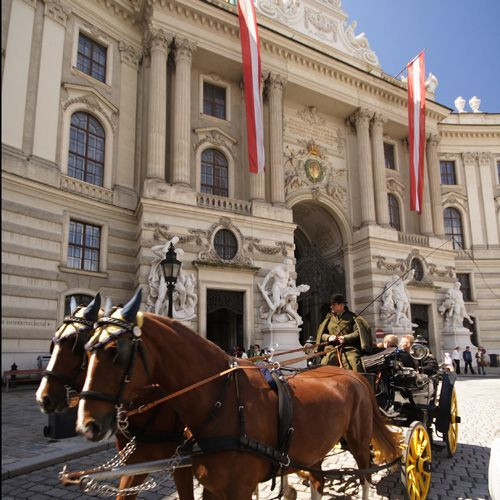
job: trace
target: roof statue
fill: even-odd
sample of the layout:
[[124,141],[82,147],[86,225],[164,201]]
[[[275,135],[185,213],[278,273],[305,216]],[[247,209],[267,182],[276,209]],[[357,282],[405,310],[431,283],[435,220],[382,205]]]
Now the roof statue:
[[335,56],[366,69],[367,65],[374,69],[380,70],[380,64],[374,51],[370,49],[370,45],[364,33],[356,35],[355,31],[357,26],[356,20],[347,24],[347,15],[342,8],[341,0],[256,0],[255,4],[257,13],[277,21],[290,29],[303,34],[327,46]]

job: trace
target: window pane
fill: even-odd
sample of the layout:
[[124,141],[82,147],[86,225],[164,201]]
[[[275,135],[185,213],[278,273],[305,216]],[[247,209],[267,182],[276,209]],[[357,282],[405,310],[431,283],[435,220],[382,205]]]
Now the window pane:
[[400,217],[399,204],[395,196],[391,194],[388,194],[389,215],[390,217],[390,226],[400,231],[401,230]]
[[75,221],[70,221],[70,225],[68,243],[68,258],[67,263],[68,267],[82,269],[92,271],[99,271],[100,241],[100,227],[87,224]]
[[464,248],[463,241],[463,229],[461,216],[457,209],[449,207],[444,210],[444,219],[445,233],[449,238],[453,238],[453,248],[457,250]]
[[393,144],[385,143],[384,141],[384,152],[385,164],[386,168],[393,169],[395,169],[395,163],[394,146]]
[[237,251],[237,241],[235,236],[231,231],[226,229],[222,229],[217,232],[214,238],[214,245],[216,253],[224,260],[231,260],[236,255]]
[[226,89],[206,82],[203,82],[203,113],[219,118],[224,119],[226,118]]
[[456,185],[455,163],[454,161],[440,161],[441,184],[446,185]]
[[105,83],[107,49],[105,47],[84,35],[85,34],[80,33],[76,67],[81,71]]
[[457,279],[461,284],[461,289],[463,296],[464,301],[470,302],[473,300],[472,297],[470,280],[470,276],[469,274],[461,273],[457,273],[456,275]]

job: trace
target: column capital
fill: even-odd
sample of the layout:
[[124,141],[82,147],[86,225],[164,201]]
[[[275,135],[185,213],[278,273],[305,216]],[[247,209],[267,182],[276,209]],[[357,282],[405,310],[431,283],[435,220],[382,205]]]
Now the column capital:
[[141,56],[141,51],[137,49],[130,45],[121,41],[119,42],[120,60],[121,62],[127,64],[136,70],[138,68],[138,64]]
[[479,163],[481,166],[484,165],[489,165],[491,164],[492,158],[493,156],[491,152],[480,152],[479,154],[478,152]]
[[145,34],[145,45],[151,50],[160,50],[165,52],[168,52],[169,47],[173,39],[173,35],[160,28],[153,26],[149,26]]
[[366,108],[360,108],[354,112],[350,117],[350,120],[353,124],[358,125],[362,125],[368,127],[370,121],[374,114],[373,111],[370,110]]
[[175,59],[177,60],[182,59],[191,61],[193,53],[196,50],[197,46],[196,42],[191,41],[186,38],[175,38],[174,44],[175,48]]
[[428,145],[432,147],[437,147],[439,144],[441,140],[439,134],[432,134],[432,133],[428,135],[427,140]]
[[466,152],[462,153],[462,158],[465,166],[475,166],[476,162],[476,160],[478,157],[478,153],[474,152]]
[[43,0],[45,4],[44,15],[52,19],[60,24],[65,27],[66,25],[67,19],[70,13],[70,9],[59,0]]
[[272,92],[277,91],[282,92],[287,80],[284,76],[274,72],[269,72],[266,81],[267,91]]
[[373,128],[378,127],[382,128],[385,123],[387,122],[387,118],[382,114],[376,111],[373,115],[371,123],[372,127]]

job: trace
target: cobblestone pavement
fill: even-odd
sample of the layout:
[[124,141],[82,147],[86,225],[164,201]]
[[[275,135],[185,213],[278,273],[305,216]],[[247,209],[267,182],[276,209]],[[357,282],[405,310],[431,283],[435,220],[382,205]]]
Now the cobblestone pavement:
[[[447,459],[445,452],[437,451],[433,453],[433,466],[432,481],[429,500],[461,499],[488,500],[488,480],[487,476],[490,448],[496,429],[500,429],[500,378],[459,378],[456,384],[459,410],[462,420],[459,433],[459,448],[454,458]],[[62,466],[54,465],[31,473],[2,481],[2,500],[29,498],[40,500],[53,498],[84,499],[91,496],[82,494],[75,486],[65,488],[59,485],[57,476]],[[404,499],[399,471],[391,474],[381,473],[373,477],[376,485],[370,489],[370,499]],[[156,491],[141,493],[139,498],[170,500],[178,499],[172,479],[168,476],[158,478],[164,481]],[[68,463],[68,470],[78,470],[92,467],[111,458],[114,453],[109,450],[73,460]],[[349,453],[337,453],[326,461],[323,468],[346,467],[354,466],[354,462]],[[308,489],[297,476],[291,475],[289,481],[298,490],[298,500],[310,500]],[[323,499],[343,499],[360,498],[360,493],[351,495],[330,489]],[[259,490],[260,499],[267,500],[276,495],[277,491],[271,492],[269,483],[262,483]],[[201,487],[196,484],[195,491],[196,498],[201,498]]]

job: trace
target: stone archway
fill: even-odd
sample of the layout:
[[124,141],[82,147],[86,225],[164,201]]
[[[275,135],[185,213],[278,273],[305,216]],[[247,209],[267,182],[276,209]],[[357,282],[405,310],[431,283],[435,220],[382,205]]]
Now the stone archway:
[[302,201],[293,206],[294,222],[298,225],[295,234],[295,249],[297,284],[308,284],[310,288],[309,292],[299,295],[299,313],[304,321],[300,335],[302,345],[310,335],[315,336],[317,327],[328,310],[330,297],[334,293],[345,293],[346,289],[343,247],[343,240],[340,228],[332,216],[319,204],[313,201]]

